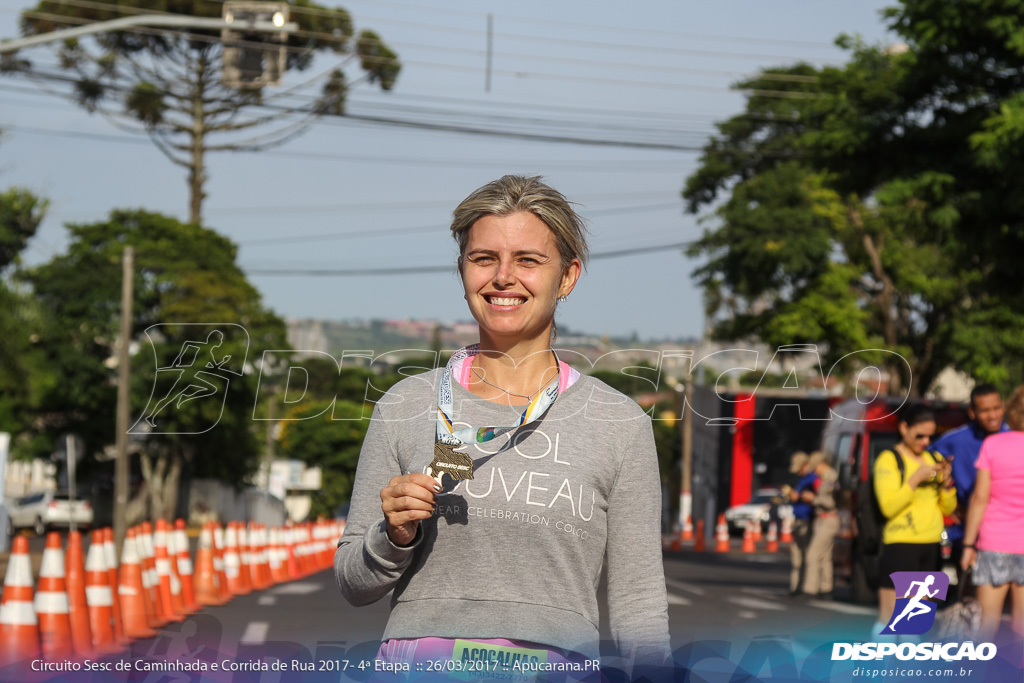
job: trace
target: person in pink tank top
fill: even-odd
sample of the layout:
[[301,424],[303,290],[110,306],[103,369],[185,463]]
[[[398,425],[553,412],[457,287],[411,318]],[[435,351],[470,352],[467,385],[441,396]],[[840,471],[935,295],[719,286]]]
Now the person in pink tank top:
[[989,640],[997,631],[1007,594],[1012,597],[1012,628],[1018,634],[1024,635],[1024,535],[1020,531],[1020,523],[1024,516],[1024,385],[1018,387],[1006,404],[1006,421],[1012,430],[988,436],[983,443],[976,463],[977,479],[969,508],[964,539],[964,552],[961,565],[964,570],[973,565],[973,578],[981,608],[981,635]]

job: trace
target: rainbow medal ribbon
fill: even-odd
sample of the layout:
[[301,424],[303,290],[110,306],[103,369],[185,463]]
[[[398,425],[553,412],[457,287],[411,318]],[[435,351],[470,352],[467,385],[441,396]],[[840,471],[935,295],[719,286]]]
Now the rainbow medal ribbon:
[[446,365],[439,381],[436,423],[436,436],[432,461],[426,472],[442,486],[443,475],[447,473],[453,480],[473,479],[474,462],[467,453],[455,450],[468,443],[483,443],[513,431],[540,418],[559,396],[559,375],[528,404],[515,425],[503,426],[488,426],[476,428],[455,429],[452,422],[453,406],[452,377],[454,365],[476,354],[479,350],[479,344],[474,344],[457,350]]

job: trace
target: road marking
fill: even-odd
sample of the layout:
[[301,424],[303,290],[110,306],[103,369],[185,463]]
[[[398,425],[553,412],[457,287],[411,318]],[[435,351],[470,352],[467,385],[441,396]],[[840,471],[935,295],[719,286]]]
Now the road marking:
[[249,622],[239,641],[240,643],[251,644],[260,644],[265,642],[267,633],[269,629],[269,622]]
[[282,585],[271,590],[270,592],[276,595],[307,595],[323,589],[323,584],[310,582],[295,582]]
[[673,605],[685,606],[692,605],[692,602],[688,599],[684,597],[676,595],[670,592],[667,593],[668,604]]
[[744,619],[753,619],[757,617],[757,615],[755,612],[747,610],[742,610],[737,613],[737,617]]
[[786,607],[777,603],[755,598],[735,596],[726,597],[727,601],[742,607],[754,609],[781,611],[786,611]]
[[261,596],[258,600],[258,605],[265,606],[270,606],[276,604],[276,597],[272,595]]
[[666,578],[666,583],[671,586],[681,589],[699,596],[705,596],[705,590],[701,588],[685,582],[670,578]]
[[759,595],[776,596],[780,596],[784,595],[786,591],[780,588],[778,589],[751,587],[741,587],[741,592]]
[[814,607],[852,615],[877,615],[878,609],[872,607],[816,600],[810,600],[807,604]]

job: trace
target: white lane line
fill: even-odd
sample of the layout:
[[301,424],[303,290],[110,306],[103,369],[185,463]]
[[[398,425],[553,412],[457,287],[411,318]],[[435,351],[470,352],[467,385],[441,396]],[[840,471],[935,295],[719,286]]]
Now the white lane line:
[[811,606],[840,613],[854,615],[877,615],[878,609],[866,606],[848,604],[816,600],[811,600],[806,603]]
[[764,588],[754,587],[741,587],[741,592],[758,595],[771,596],[783,596],[787,592],[783,589]]
[[757,617],[757,615],[755,612],[747,610],[741,610],[735,615],[739,618],[746,619],[753,619]]
[[672,605],[685,606],[692,605],[691,600],[681,596],[668,592],[667,595],[668,604]]
[[265,642],[269,627],[269,622],[249,622],[239,641],[240,643],[253,644],[260,644]]
[[270,606],[276,604],[276,597],[270,595],[260,596],[258,600],[258,605],[265,606]]
[[324,588],[323,584],[312,582],[293,582],[282,585],[271,590],[270,592],[276,595],[307,595],[318,591]]
[[705,590],[701,588],[688,583],[671,578],[666,578],[666,583],[671,586],[694,594],[700,596],[705,596]]
[[777,603],[755,598],[747,597],[731,596],[726,598],[727,601],[738,606],[754,609],[780,611],[786,611],[786,607]]

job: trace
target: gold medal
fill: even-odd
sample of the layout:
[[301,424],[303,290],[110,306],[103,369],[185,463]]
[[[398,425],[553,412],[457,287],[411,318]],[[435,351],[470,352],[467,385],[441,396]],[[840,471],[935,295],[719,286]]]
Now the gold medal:
[[473,479],[474,462],[469,455],[455,450],[456,446],[436,440],[434,450],[434,457],[426,473],[435,479],[438,483],[443,485],[443,476],[446,472],[453,480]]

